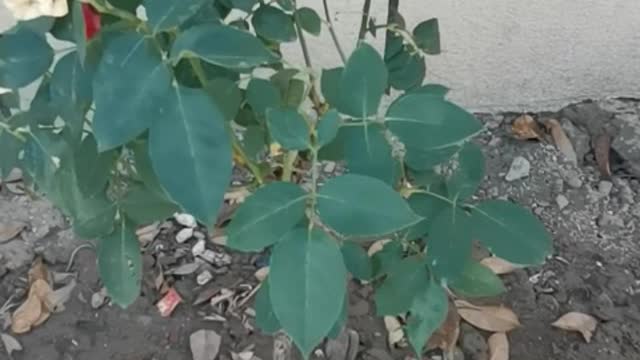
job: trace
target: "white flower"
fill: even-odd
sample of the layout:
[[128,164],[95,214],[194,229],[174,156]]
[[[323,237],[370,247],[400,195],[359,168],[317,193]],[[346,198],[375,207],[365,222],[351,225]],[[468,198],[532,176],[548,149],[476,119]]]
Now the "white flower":
[[23,21],[35,19],[41,16],[62,17],[68,13],[68,7],[67,0],[4,0],[5,5],[13,16],[18,20],[22,20]]

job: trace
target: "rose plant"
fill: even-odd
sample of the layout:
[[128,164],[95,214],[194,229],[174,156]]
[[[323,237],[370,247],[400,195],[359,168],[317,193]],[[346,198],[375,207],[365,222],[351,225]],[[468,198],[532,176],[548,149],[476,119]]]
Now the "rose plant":
[[[496,295],[504,290],[500,278],[471,258],[472,241],[477,241],[497,256],[520,265],[541,264],[550,251],[552,239],[532,213],[506,200],[477,200],[472,197],[485,175],[482,150],[470,140],[484,129],[473,115],[446,99],[448,88],[437,84],[425,84],[425,56],[440,53],[439,21],[430,18],[409,29],[398,12],[400,0],[389,0],[387,21],[378,22],[369,14],[371,0],[365,0],[357,47],[346,57],[332,26],[327,0],[323,0],[324,20],[314,9],[298,6],[294,0],[69,0],[68,12],[44,13],[35,18],[27,16],[0,37],[0,87],[13,90],[0,96],[0,177],[20,165],[34,190],[43,194],[65,212],[78,236],[97,240],[98,269],[114,303],[127,307],[139,294],[142,264],[135,228],[181,211],[192,214],[203,224],[212,229],[231,180],[232,168],[246,169],[252,194],[238,209],[225,229],[229,248],[258,252],[271,247],[270,273],[256,297],[257,323],[264,332],[285,330],[306,357],[325,336],[335,335],[345,323],[348,305],[346,288],[349,277],[370,282],[375,288],[376,311],[380,315],[408,315],[404,331],[417,353],[446,317],[449,294],[467,297]],[[308,47],[321,31],[329,31],[343,64],[334,68],[316,69]],[[344,161],[347,174],[320,181],[319,167],[322,160]],[[306,64],[294,64],[282,58],[281,45],[299,41]],[[16,99],[19,89],[38,81],[37,93],[25,110]],[[381,251],[369,258],[363,246],[381,237],[388,239]],[[73,43],[56,57],[47,36]],[[382,54],[366,41],[383,30],[386,42]],[[380,100],[392,91],[396,99],[384,110]],[[18,14],[38,13],[20,8]],[[283,150],[270,152],[275,143]]]

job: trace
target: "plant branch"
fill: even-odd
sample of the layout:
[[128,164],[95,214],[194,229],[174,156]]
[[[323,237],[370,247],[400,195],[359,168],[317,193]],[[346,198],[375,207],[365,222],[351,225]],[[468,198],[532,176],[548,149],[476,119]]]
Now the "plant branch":
[[282,180],[284,181],[291,182],[292,176],[292,175],[294,168],[293,166],[298,155],[298,151],[293,151],[294,150],[287,152],[287,153],[284,160],[283,169]]
[[367,30],[368,23],[369,19],[371,4],[371,0],[365,0],[363,7],[362,13],[362,17],[359,32],[358,38],[358,42],[363,40],[365,37]]
[[309,97],[313,104],[315,111],[320,115],[323,111],[323,105],[319,95],[316,89],[316,84],[315,77],[312,71],[312,63],[309,51],[304,34],[299,24],[296,21],[295,25],[304,59],[306,67],[309,69],[310,86]]
[[22,142],[26,142],[26,138],[18,131],[12,130],[9,125],[3,122],[0,122],[0,129],[1,129],[14,137]]
[[336,33],[332,22],[327,2],[327,0],[323,0],[323,6],[326,20],[329,31],[335,46],[343,63],[346,63],[346,57],[343,51]]

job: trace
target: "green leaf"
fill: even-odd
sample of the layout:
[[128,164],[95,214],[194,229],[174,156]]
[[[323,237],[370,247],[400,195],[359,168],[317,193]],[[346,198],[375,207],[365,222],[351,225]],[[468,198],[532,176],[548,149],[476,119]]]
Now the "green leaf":
[[196,14],[202,7],[206,0],[183,0],[179,1],[169,0],[144,0],[143,5],[145,8],[148,19],[148,23],[151,27],[154,33],[164,31],[173,30]]
[[388,80],[388,75],[386,67],[381,57],[375,49],[366,43],[361,43],[348,60],[340,78],[339,87],[339,99],[336,105],[337,109],[343,113],[361,119],[366,118],[377,113],[381,99],[385,92]]
[[129,189],[119,205],[129,219],[130,219],[137,225],[145,225],[160,220],[164,220],[180,210],[178,206],[157,192],[141,184],[133,184]]
[[333,141],[337,136],[340,125],[341,119],[339,113],[335,109],[331,109],[324,114],[318,121],[316,126],[317,136],[317,145],[321,147],[326,145]]
[[269,279],[267,278],[262,283],[260,288],[257,293],[254,305],[256,312],[255,322],[262,332],[268,334],[273,334],[282,328],[282,327],[273,310],[270,297],[270,292]]
[[340,315],[346,292],[346,280],[347,274],[340,250],[336,242],[319,229],[298,228],[293,230],[280,242],[275,247],[271,256],[270,279],[270,297],[274,311],[283,328],[291,337],[306,358],[315,346],[328,334]]
[[175,41],[171,50],[171,60],[175,64],[182,58],[196,57],[211,64],[233,69],[250,69],[256,66],[275,63],[279,61],[278,57],[268,50],[261,41],[249,33],[229,26],[223,26],[200,25],[191,28],[180,34]]
[[344,136],[344,156],[347,163],[347,166],[351,173],[374,177],[383,181],[393,187],[398,180],[400,173],[400,164],[392,156],[392,148],[384,136],[382,126],[375,124],[361,126],[346,126],[340,129],[341,136]]
[[349,302],[348,298],[349,296],[348,291],[345,295],[345,298],[342,305],[340,314],[336,322],[335,322],[328,335],[328,338],[335,339],[339,336],[343,329],[346,322],[347,322]]
[[267,110],[266,118],[271,137],[286,149],[291,150],[302,150],[310,147],[310,129],[304,117],[297,111],[293,109],[283,108],[271,108]]
[[475,117],[461,108],[443,99],[431,95],[410,93],[399,98],[391,104],[387,112],[385,120],[387,127],[405,146],[407,153],[407,161],[410,166],[419,170],[423,170],[438,164],[429,158],[434,158],[441,162],[452,156],[464,142],[482,129],[481,125]]
[[447,190],[451,197],[461,201],[470,198],[478,189],[484,177],[485,169],[485,160],[481,148],[477,145],[473,143],[467,143],[452,161],[451,167],[453,172],[447,180]]
[[385,235],[399,231],[417,223],[421,219],[409,207],[405,200],[389,186],[380,180],[366,176],[350,174],[336,177],[328,181],[318,192],[317,209],[322,222],[340,233],[347,236],[361,237]]
[[[262,124],[258,119],[256,113],[248,106],[243,106],[239,111],[234,120],[235,123],[244,127],[259,126],[262,128]],[[267,130],[262,129],[263,133]]]
[[231,0],[231,5],[232,3],[233,7],[244,11],[248,13],[250,13],[255,5],[258,3],[258,0]]
[[70,106],[84,108],[88,107],[93,101],[92,74],[85,70],[82,65],[78,56],[77,52],[74,51],[67,54],[59,60],[55,66],[50,82],[50,91],[51,101],[59,106]]
[[[55,174],[61,166],[62,161],[69,161],[65,157],[69,150],[68,144],[64,140],[62,136],[51,133],[47,131],[35,128],[30,133],[24,146],[23,163],[23,168],[40,189],[42,191],[50,197],[49,193],[59,190],[53,188],[52,183]],[[54,201],[59,206],[59,202]]]
[[247,101],[253,110],[255,112],[260,115],[264,115],[268,108],[273,108],[277,107],[281,104],[282,100],[279,90],[273,83],[267,80],[256,78],[254,78],[248,83],[246,93]]
[[426,286],[429,278],[427,270],[423,260],[417,257],[408,257],[397,263],[392,267],[382,285],[375,290],[375,302],[378,315],[396,315],[406,312],[410,307],[416,295],[420,293]]
[[118,152],[114,150],[101,153],[98,153],[97,144],[93,135],[89,134],[83,139],[78,151],[74,153],[75,174],[77,174],[79,190],[83,193],[90,196],[104,191],[106,187],[114,164],[118,156]]
[[29,30],[35,33],[44,35],[50,31],[54,23],[55,18],[47,16],[40,16],[40,17],[33,19],[25,21],[18,21],[16,28],[20,29],[24,29]]
[[404,50],[389,60],[385,60],[389,74],[389,85],[398,90],[408,90],[420,85],[424,79],[426,72],[426,67],[424,58],[418,53],[411,54],[407,48],[402,48]]
[[233,81],[225,78],[219,78],[208,82],[205,87],[206,90],[223,113],[226,120],[229,121],[233,120],[236,116],[240,108],[242,100],[242,94],[240,90]]
[[250,196],[238,209],[226,230],[229,246],[235,249],[243,251],[258,251],[279,241],[304,218],[305,202],[307,195],[302,188],[295,184],[283,182],[273,182],[257,191],[254,195]]
[[[198,60],[185,58],[180,60],[174,68],[174,75],[179,84],[193,88],[199,88],[203,87],[201,82],[193,68],[192,60]],[[236,82],[239,80],[239,73],[232,70],[200,61],[199,63],[208,82],[216,79],[223,78]]]
[[0,87],[15,89],[25,86],[34,81],[46,72],[53,60],[53,50],[47,42],[45,38],[31,31],[25,29],[21,29],[14,33],[4,34],[0,38]]
[[362,246],[356,243],[347,241],[342,245],[341,249],[344,262],[349,272],[356,278],[362,280],[367,280],[371,279],[373,272],[371,261],[366,251],[362,247]]
[[116,208],[115,204],[108,200],[103,193],[95,195],[91,197],[85,197],[75,185],[67,185],[63,193],[67,202],[71,201],[69,209],[73,227],[75,233],[79,236],[86,239],[92,239],[98,237],[105,236],[113,232],[115,223],[116,212]]
[[489,200],[481,203],[472,209],[472,216],[470,224],[473,230],[473,236],[481,242],[495,255],[516,264],[525,265],[538,265],[544,263],[546,257],[552,251],[552,239],[542,223],[528,210],[508,201],[496,200]]
[[266,136],[267,136],[266,132],[262,126],[251,125],[247,127],[243,137],[242,145],[246,155],[255,160],[266,148],[267,144]]
[[69,40],[76,44],[76,50],[80,59],[82,63],[84,63],[87,55],[87,49],[88,43],[86,39],[86,35],[85,31],[86,25],[84,20],[84,16],[82,8],[82,1],[77,0],[73,0],[69,5],[70,7],[69,11],[71,15],[71,22],[72,36],[73,40]]
[[440,38],[438,20],[436,17],[431,19],[427,20],[420,23],[414,28],[413,33],[414,39],[418,47],[420,48],[428,54],[435,55],[440,54]]
[[448,198],[447,190],[444,182],[440,181],[428,187],[428,190],[438,196],[422,193],[413,193],[407,200],[413,211],[424,219],[409,229],[407,236],[407,238],[411,240],[419,238],[427,234],[437,215],[447,208],[451,207],[450,203],[442,199],[441,197]]
[[63,17],[58,18],[54,18],[54,22],[50,32],[52,36],[59,40],[71,42],[75,42],[72,15],[73,17],[73,9],[74,5],[72,0],[69,3],[69,13]]
[[14,136],[3,130],[0,130],[0,180],[9,175],[11,171],[18,163],[19,158],[19,154],[23,147],[23,143]]
[[257,34],[269,40],[277,42],[286,42],[295,41],[297,37],[292,17],[284,12],[279,8],[267,5],[261,5],[259,9],[254,12],[251,22]]
[[455,293],[467,298],[482,297],[490,297],[497,296],[507,291],[500,278],[489,268],[473,260],[469,260],[465,265],[460,277],[450,282],[449,286]]
[[303,7],[296,10],[294,16],[296,21],[300,26],[303,29],[311,34],[318,36],[321,31],[321,26],[322,24],[320,16],[316,12],[316,11],[308,7]]
[[323,95],[325,99],[330,105],[337,106],[340,101],[340,95],[339,91],[340,87],[340,83],[344,69],[343,67],[336,67],[338,68],[324,69],[322,70],[321,81],[321,90]]
[[404,253],[401,241],[391,241],[384,244],[382,249],[374,254],[371,258],[373,273],[373,278],[386,274],[398,264],[403,258]]
[[448,207],[437,215],[434,219],[428,232],[427,245],[427,261],[435,277],[446,283],[455,280],[461,273],[466,262],[470,259],[471,255],[472,238],[470,217],[465,210],[455,207]]
[[155,120],[149,134],[149,153],[155,172],[164,188],[173,200],[203,223],[210,225],[214,223],[217,212],[222,204],[225,190],[229,185],[232,169],[232,161],[230,140],[225,128],[224,115],[202,90],[191,89],[178,86],[173,88],[166,98],[159,101],[164,105],[164,110]]
[[163,115],[163,101],[169,91],[172,79],[171,73],[162,61],[162,55],[151,40],[136,33],[126,33],[110,41],[103,55],[94,79],[95,112],[93,122],[93,128],[100,152],[115,148],[130,141],[149,128],[154,120]]
[[97,255],[98,259],[98,269],[102,280],[113,302],[124,308],[132,304],[136,299],[140,292],[140,284],[142,265],[138,240],[132,227],[123,220],[114,233],[100,239]]
[[445,98],[448,93],[450,89],[443,85],[439,84],[426,84],[415,89],[411,90],[411,93],[419,94],[423,94],[434,95],[441,98]]
[[406,331],[407,337],[419,359],[425,344],[434,332],[438,330],[447,317],[449,303],[447,295],[442,287],[431,280],[426,287],[421,287],[421,290],[414,298],[410,308],[410,315],[407,322]]
[[295,7],[293,0],[276,0],[276,1],[281,8],[286,11],[292,11],[296,8]]

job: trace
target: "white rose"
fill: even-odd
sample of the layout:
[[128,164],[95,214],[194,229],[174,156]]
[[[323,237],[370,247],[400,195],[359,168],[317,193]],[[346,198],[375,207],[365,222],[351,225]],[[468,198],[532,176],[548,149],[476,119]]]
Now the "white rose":
[[4,4],[16,19],[24,21],[34,19],[43,16],[60,17],[65,16],[68,12],[68,7],[67,0],[4,0]]

